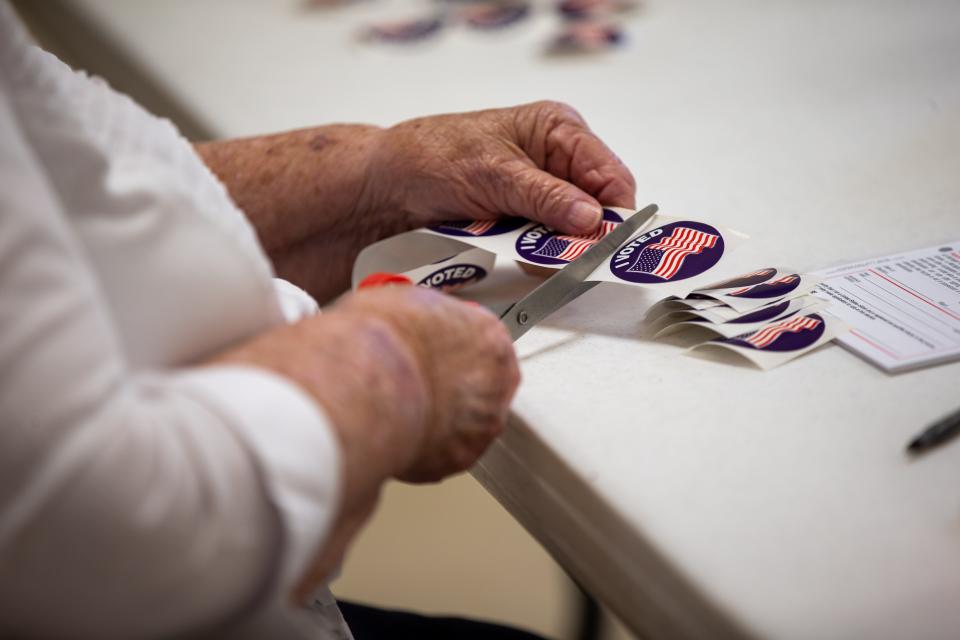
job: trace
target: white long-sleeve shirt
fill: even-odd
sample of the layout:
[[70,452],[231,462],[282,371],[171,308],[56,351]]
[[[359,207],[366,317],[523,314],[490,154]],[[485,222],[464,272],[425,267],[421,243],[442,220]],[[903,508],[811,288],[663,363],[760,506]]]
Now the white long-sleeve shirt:
[[250,226],[224,189],[169,122],[153,117],[101,81],[73,71],[33,45],[8,5],[0,0],[0,637],[150,638],[200,632],[205,637],[333,638],[350,636],[329,595],[320,597],[312,613],[286,605],[287,592],[325,539],[339,506],[340,456],[335,436],[320,407],[288,380],[256,368],[192,366],[206,356],[285,321],[269,264]]

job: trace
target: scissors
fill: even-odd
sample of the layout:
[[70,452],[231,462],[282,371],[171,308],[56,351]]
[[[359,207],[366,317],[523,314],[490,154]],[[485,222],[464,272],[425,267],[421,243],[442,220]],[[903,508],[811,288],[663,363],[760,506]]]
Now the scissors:
[[[652,218],[658,210],[658,205],[650,204],[620,224],[575,260],[558,271],[520,300],[507,306],[499,315],[515,342],[540,321],[594,287],[598,282],[585,280],[588,276]],[[360,289],[391,284],[414,284],[405,275],[386,273],[375,273],[366,277],[359,285]]]

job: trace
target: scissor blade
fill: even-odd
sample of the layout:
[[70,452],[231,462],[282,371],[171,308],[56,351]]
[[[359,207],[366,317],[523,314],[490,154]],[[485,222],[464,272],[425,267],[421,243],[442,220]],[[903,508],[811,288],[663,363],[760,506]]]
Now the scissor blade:
[[529,294],[508,308],[501,317],[515,341],[533,326],[556,310],[591,288],[592,284],[583,282],[590,274],[654,216],[658,209],[657,205],[651,204],[630,217],[590,248],[580,257],[553,275]]

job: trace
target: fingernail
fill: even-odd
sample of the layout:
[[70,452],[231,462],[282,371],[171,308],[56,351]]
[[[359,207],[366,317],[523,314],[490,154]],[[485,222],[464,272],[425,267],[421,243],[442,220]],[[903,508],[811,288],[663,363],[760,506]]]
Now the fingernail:
[[568,223],[577,230],[585,233],[593,231],[599,223],[602,215],[602,211],[600,207],[586,202],[577,202],[572,206],[568,216]]

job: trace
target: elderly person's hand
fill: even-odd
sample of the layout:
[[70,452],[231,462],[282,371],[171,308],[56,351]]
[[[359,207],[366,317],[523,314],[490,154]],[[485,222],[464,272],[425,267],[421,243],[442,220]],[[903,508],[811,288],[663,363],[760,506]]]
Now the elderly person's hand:
[[324,302],[347,288],[353,260],[361,248],[381,238],[414,228],[453,219],[485,219],[508,215],[528,217],[568,233],[589,233],[600,222],[600,205],[634,207],[635,182],[626,167],[591,131],[573,108],[554,102],[539,102],[519,107],[419,118],[385,129],[360,125],[333,125],[249,139],[202,144],[196,147],[207,164],[215,171],[253,223],[280,276],[293,281]]
[[485,219],[508,215],[525,216],[567,233],[590,233],[601,220],[601,205],[633,208],[635,196],[634,178],[615,154],[592,133],[580,115],[568,105],[545,101],[513,108],[419,118],[396,125],[384,132],[375,157],[372,188],[380,210],[402,212],[410,217],[412,227],[454,219]]
[[504,428],[510,402],[519,382],[519,372],[510,337],[501,322],[488,311],[420,287],[386,287],[352,294],[326,313],[267,333],[216,358],[212,363],[252,365],[272,370],[299,384],[326,411],[340,440],[344,463],[344,486],[340,513],[333,530],[302,579],[296,597],[305,597],[339,563],[347,543],[372,510],[382,482],[391,477],[418,482],[436,481],[470,467]]

